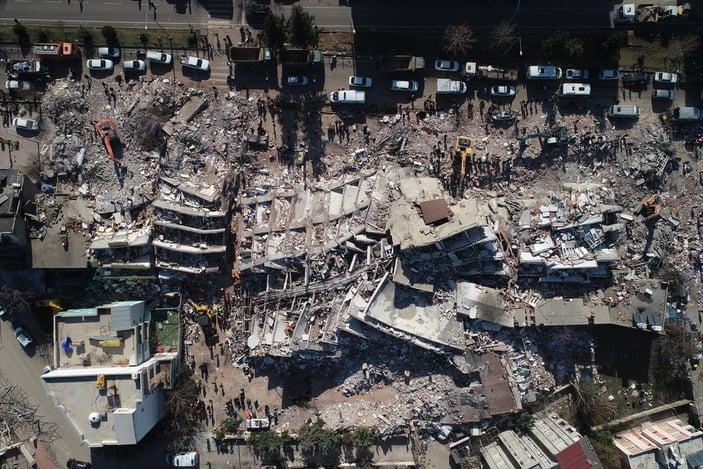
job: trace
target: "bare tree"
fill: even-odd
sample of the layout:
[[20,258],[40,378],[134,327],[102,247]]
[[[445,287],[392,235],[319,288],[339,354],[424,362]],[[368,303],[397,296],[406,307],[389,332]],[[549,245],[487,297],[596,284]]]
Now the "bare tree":
[[458,25],[451,25],[447,27],[444,33],[444,51],[449,54],[456,57],[461,58],[467,57],[475,41],[472,30],[468,24],[460,24]]
[[494,51],[502,50],[512,45],[518,40],[518,36],[515,30],[515,25],[507,21],[502,21],[495,26],[490,33],[491,47]]
[[677,69],[683,66],[684,57],[689,54],[698,50],[701,44],[699,35],[687,34],[686,35],[674,37],[669,42],[667,49],[667,56],[673,67]]

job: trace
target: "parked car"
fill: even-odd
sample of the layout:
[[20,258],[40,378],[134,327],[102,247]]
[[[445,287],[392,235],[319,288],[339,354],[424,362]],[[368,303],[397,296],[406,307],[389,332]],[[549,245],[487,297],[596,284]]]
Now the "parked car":
[[206,72],[210,70],[210,64],[208,60],[207,60],[192,56],[184,56],[180,58],[180,62],[183,67],[192,69]]
[[453,72],[457,72],[459,70],[460,66],[459,62],[450,60],[436,60],[434,66],[437,71]]
[[199,460],[199,456],[197,452],[193,451],[189,452],[175,454],[171,454],[166,456],[166,462],[172,466],[177,467],[197,467]]
[[146,65],[144,61],[140,60],[129,60],[124,62],[123,63],[123,68],[125,72],[138,72],[146,70]]
[[372,78],[368,77],[354,76],[350,76],[349,79],[349,85],[352,86],[357,87],[370,88],[372,85]]
[[39,123],[37,120],[21,118],[17,117],[19,118],[14,118],[13,123],[16,129],[20,130],[35,131],[39,131]]
[[271,7],[268,5],[260,3],[252,3],[247,6],[246,13],[247,18],[251,20],[259,21],[263,21],[271,12]]
[[115,59],[120,59],[120,49],[113,47],[99,47],[98,50],[98,55],[100,58]]
[[653,77],[654,82],[666,84],[675,84],[678,79],[677,73],[661,72],[656,72]]
[[72,458],[67,461],[67,468],[70,469],[92,469],[92,464],[89,462],[82,461],[78,460]]
[[639,90],[646,89],[648,82],[648,78],[646,74],[641,72],[633,72],[631,73],[625,73],[622,77],[623,86],[628,89]]
[[494,122],[502,123],[511,122],[515,120],[516,116],[511,110],[500,110],[493,113],[491,117]]
[[496,97],[511,97],[516,95],[516,87],[513,85],[495,85],[490,88],[490,95]]
[[171,54],[155,51],[148,51],[146,54],[146,59],[149,61],[158,63],[163,64],[169,64],[172,62],[172,58]]
[[675,94],[674,90],[668,89],[654,89],[653,92],[652,98],[655,99],[670,100],[674,100],[675,96]]
[[589,76],[589,71],[585,69],[566,69],[565,76],[567,80],[579,80],[584,81],[588,80]]
[[32,85],[30,82],[21,80],[9,80],[7,81],[6,82],[6,88],[9,90],[19,89],[24,90],[28,90],[32,89]]
[[30,345],[33,341],[33,340],[25,330],[21,327],[17,327],[14,331],[14,334],[20,344],[24,347],[26,347]]
[[635,105],[613,105],[608,108],[607,114],[609,118],[638,118],[640,113],[639,107]]
[[308,84],[309,80],[307,76],[299,75],[289,75],[291,76],[287,76],[285,80],[285,84],[291,86],[303,86]]
[[560,80],[562,77],[562,68],[549,65],[535,65],[527,67],[526,77],[527,79],[536,80]]
[[113,62],[108,59],[89,59],[87,62],[87,67],[89,70],[104,71],[108,71],[113,70],[114,66]]
[[7,310],[1,303],[0,305],[0,318],[2,318],[7,314]]
[[401,91],[414,92],[418,90],[419,86],[417,81],[411,80],[410,81],[404,80],[393,80],[391,84],[391,90]]
[[599,79],[601,80],[610,81],[615,80],[619,80],[620,76],[619,70],[615,69],[602,69],[599,73]]

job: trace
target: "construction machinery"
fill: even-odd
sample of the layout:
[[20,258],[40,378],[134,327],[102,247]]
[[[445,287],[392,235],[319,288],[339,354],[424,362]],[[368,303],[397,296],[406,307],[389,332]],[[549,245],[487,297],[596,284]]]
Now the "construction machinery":
[[642,221],[646,222],[654,219],[661,215],[662,208],[662,200],[658,194],[653,194],[640,203],[637,209],[634,211],[635,215],[639,215],[643,217]]
[[568,128],[564,125],[558,125],[542,132],[520,135],[515,138],[519,141],[521,147],[527,146],[527,140],[534,138],[538,138],[541,146],[543,150],[560,145],[566,145],[572,141],[575,138],[569,134]]
[[460,194],[463,189],[464,181],[466,174],[466,162],[467,158],[471,158],[473,154],[472,142],[470,138],[465,136],[457,136],[454,148],[455,158],[455,173],[456,175],[457,164],[461,165],[458,167],[459,177],[457,183],[457,194]]
[[116,165],[121,165],[121,159],[116,156],[116,150],[121,148],[121,143],[114,124],[111,119],[103,119],[96,122],[95,125],[96,130],[106,149],[109,159],[113,161]]

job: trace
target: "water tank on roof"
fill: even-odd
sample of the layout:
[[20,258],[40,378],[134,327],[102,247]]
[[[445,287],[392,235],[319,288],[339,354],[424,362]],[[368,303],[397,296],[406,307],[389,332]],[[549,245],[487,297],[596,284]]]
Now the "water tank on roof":
[[101,421],[101,417],[99,413],[97,412],[93,412],[91,413],[90,413],[88,418],[91,425],[93,426],[97,426],[99,425]]

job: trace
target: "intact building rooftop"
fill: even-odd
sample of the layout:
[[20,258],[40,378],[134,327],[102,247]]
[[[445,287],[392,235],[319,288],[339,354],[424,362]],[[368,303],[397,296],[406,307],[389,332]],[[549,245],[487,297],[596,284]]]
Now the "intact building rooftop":
[[162,389],[170,387],[174,381],[177,367],[178,353],[167,346],[160,347],[161,352],[152,357],[150,338],[150,314],[143,301],[120,301],[92,308],[66,310],[54,315],[54,333],[57,341],[54,345],[54,370],[41,375],[58,404],[65,412],[82,439],[90,446],[137,444],[163,416],[164,399]]
[[678,419],[645,424],[641,427],[619,433],[614,436],[614,443],[616,447],[623,455],[630,468],[657,469],[664,467],[669,467],[670,462],[675,466],[683,463],[688,456],[703,451],[703,433]]

